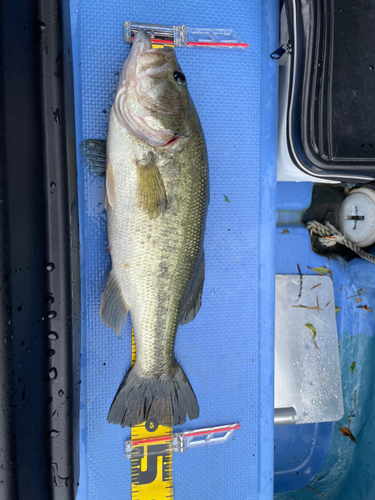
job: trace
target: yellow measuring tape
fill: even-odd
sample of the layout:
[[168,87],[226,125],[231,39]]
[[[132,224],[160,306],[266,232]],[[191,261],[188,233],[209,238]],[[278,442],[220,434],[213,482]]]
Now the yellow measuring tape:
[[[138,441],[137,446],[132,450],[134,455],[131,461],[132,500],[158,500],[173,499],[172,457],[173,453],[171,450],[171,441],[170,437],[173,432],[172,415],[169,422],[158,423],[155,419],[151,419],[137,426],[131,428],[131,441]],[[132,330],[132,367],[136,359],[136,349],[133,328]],[[147,443],[143,443],[142,440],[147,440]],[[164,440],[162,437],[169,438]]]
[[[131,459],[132,500],[158,500],[173,499],[172,457],[173,453],[171,450],[171,440],[164,440],[159,438],[165,437],[169,437],[173,434],[172,415],[169,422],[158,423],[155,419],[151,419],[137,426],[131,428],[131,441],[141,441],[137,447],[133,450],[135,457]],[[132,367],[136,359],[136,349],[133,328],[132,330]],[[164,44],[153,43],[152,48],[162,48]],[[147,444],[143,444],[142,440],[148,440]],[[167,44],[173,48],[174,44]],[[155,437],[156,441],[152,441]]]

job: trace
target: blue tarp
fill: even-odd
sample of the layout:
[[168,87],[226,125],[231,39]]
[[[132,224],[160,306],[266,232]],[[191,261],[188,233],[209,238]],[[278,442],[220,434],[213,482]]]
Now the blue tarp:
[[[271,499],[273,495],[273,371],[275,199],[277,84],[277,64],[268,57],[277,45],[278,2],[237,0],[220,4],[211,0],[196,2],[172,2],[71,0],[76,110],[77,144],[88,138],[106,139],[108,116],[114,97],[121,68],[129,50],[122,37],[122,25],[125,20],[162,24],[183,24],[193,27],[232,28],[249,44],[249,50],[179,49],[177,55],[204,128],[209,156],[211,196],[205,241],[206,273],[202,308],[194,322],[179,329],[176,345],[176,355],[194,388],[200,407],[200,419],[182,425],[177,431],[240,422],[242,427],[228,444],[194,450],[173,457],[175,499]],[[130,499],[130,462],[125,458],[124,444],[131,430],[107,424],[108,409],[131,360],[130,321],[120,339],[102,324],[99,314],[100,297],[109,271],[110,261],[107,251],[106,214],[103,207],[104,181],[91,176],[79,157],[78,175],[80,218],[82,301],[82,381],[81,404],[81,473],[78,500]]]

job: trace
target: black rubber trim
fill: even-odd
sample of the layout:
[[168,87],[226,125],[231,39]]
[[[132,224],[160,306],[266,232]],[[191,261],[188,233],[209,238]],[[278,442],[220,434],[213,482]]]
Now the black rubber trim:
[[[334,31],[335,17],[338,24],[337,12],[338,8],[332,0],[286,0],[290,22],[293,27],[293,50],[290,56],[292,60],[290,78],[290,89],[288,107],[287,142],[290,156],[299,169],[318,178],[361,183],[375,179],[375,151],[374,144],[369,142],[369,157],[358,157],[358,150],[361,140],[353,135],[353,140],[356,144],[344,158],[336,154],[337,148],[333,139],[335,130],[340,123],[340,116],[346,116],[352,103],[338,98],[347,90],[345,86],[340,89],[332,89],[333,81],[337,87],[337,81],[346,79],[337,77],[335,68],[344,56],[346,51],[356,51],[357,47],[348,46],[339,51],[336,47],[336,66],[333,65],[333,52],[339,30]],[[371,135],[375,123],[372,111],[367,117],[365,103],[359,116],[361,121],[365,125]],[[343,133],[351,139],[350,128],[358,126],[354,118]],[[367,65],[365,74],[360,75],[366,80],[371,76]],[[358,72],[363,71],[358,67]]]
[[79,478],[78,459],[78,438],[80,355],[80,293],[74,104],[69,2],[60,0],[0,0],[0,310],[0,500],[69,500],[74,498]]

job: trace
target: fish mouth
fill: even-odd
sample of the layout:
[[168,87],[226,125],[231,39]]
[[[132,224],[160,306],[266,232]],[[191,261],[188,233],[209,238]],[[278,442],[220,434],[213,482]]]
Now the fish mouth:
[[172,56],[174,49],[171,47],[166,46],[162,48],[151,48],[144,51],[151,54],[164,56],[168,55]]
[[152,44],[150,35],[147,34],[145,30],[141,30],[136,33],[136,34],[133,41],[132,51],[133,49],[139,53],[142,53],[151,49],[152,51]]
[[141,30],[134,36],[132,51],[137,52],[137,57],[142,56],[148,58],[152,61],[152,59],[163,58],[167,60],[173,59],[174,53],[174,49],[171,47],[153,48],[150,35],[145,31]]

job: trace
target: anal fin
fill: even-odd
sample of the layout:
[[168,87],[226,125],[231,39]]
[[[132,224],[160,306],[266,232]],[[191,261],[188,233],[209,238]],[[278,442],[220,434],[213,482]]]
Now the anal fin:
[[199,263],[193,276],[181,306],[180,313],[180,324],[183,325],[193,321],[199,311],[201,305],[202,299],[203,286],[205,277],[205,264],[204,253],[202,250],[202,254]]
[[111,270],[102,294],[101,299],[100,313],[103,323],[114,331],[118,335],[120,335],[125,325],[129,309],[125,302],[119,285],[118,284],[115,276],[113,270]]
[[146,159],[137,161],[137,166],[138,188],[137,193],[138,207],[145,211],[151,219],[156,218],[166,210],[167,202],[165,187],[159,170],[156,163],[156,154],[149,152]]

